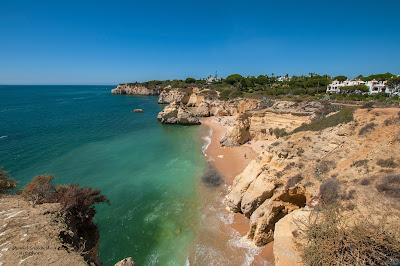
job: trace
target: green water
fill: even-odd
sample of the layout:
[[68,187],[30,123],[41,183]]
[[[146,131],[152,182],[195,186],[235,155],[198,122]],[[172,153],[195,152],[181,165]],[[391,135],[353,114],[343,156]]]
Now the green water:
[[[100,189],[111,201],[111,205],[98,205],[96,219],[100,232],[100,259],[104,265],[112,265],[120,259],[131,256],[141,265],[185,265],[189,247],[194,240],[200,214],[197,186],[206,164],[201,153],[200,129],[196,127],[163,126],[158,123],[155,118],[157,113],[162,107],[158,105],[156,97],[140,97],[112,96],[109,92],[112,87],[108,86],[0,86],[0,163],[22,186],[36,175],[45,173],[56,175],[56,183],[75,183]],[[143,108],[145,113],[133,113],[129,111],[134,108]]]

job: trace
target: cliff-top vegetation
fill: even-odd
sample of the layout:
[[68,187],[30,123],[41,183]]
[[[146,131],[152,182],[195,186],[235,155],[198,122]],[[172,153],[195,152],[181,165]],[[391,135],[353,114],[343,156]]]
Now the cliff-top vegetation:
[[[309,97],[315,99],[327,98],[326,87],[334,80],[346,80],[348,77],[342,75],[333,77],[326,74],[309,73],[308,75],[290,76],[263,75],[253,76],[243,76],[239,74],[231,74],[226,77],[208,82],[204,79],[197,79],[190,77],[183,80],[154,80],[141,83],[150,88],[171,86],[173,88],[183,88],[197,86],[216,90],[220,92],[223,99],[231,99],[239,97],[258,97],[262,96],[281,97],[301,97]],[[375,95],[349,94],[328,95],[332,100],[373,100],[388,101],[389,97],[384,94]],[[400,78],[392,73],[384,73],[365,76],[360,75],[356,78],[366,81],[373,80],[388,80],[388,85],[393,84],[397,85],[400,84]],[[365,92],[368,88],[365,86],[354,86],[346,89],[351,90]],[[399,97],[390,97],[392,101]]]

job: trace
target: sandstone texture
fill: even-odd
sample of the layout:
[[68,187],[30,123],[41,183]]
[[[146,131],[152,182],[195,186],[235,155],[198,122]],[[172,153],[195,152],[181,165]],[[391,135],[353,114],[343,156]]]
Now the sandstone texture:
[[230,128],[229,129],[225,135],[220,141],[221,145],[226,146],[237,146],[245,143],[249,141],[250,139],[250,123],[248,114],[244,113],[240,113],[240,114],[236,116],[234,125]]
[[[304,123],[310,123],[321,109],[317,104],[300,105],[286,103],[277,103],[265,110],[256,110],[247,112],[246,118],[241,118],[242,127],[235,121],[229,131],[236,132],[235,136],[243,136],[255,146],[259,143],[264,143],[258,146],[258,157],[249,164],[243,172],[236,177],[225,200],[227,206],[231,211],[241,213],[250,219],[250,227],[247,237],[257,245],[262,246],[274,240],[274,252],[277,265],[301,265],[299,250],[295,248],[293,236],[289,233],[297,229],[292,217],[306,217],[306,210],[315,206],[320,199],[319,188],[325,181],[334,178],[340,185],[339,199],[345,207],[357,206],[368,214],[367,206],[376,205],[400,209],[400,204],[394,194],[379,188],[386,175],[400,174],[400,108],[355,109],[354,114],[354,121],[330,127],[317,131],[302,131],[291,134],[294,128]],[[262,132],[268,123],[287,129],[290,134],[276,138]],[[249,134],[242,133],[238,128],[248,128]],[[258,126],[254,125],[255,116]],[[291,112],[283,111],[287,107]]]
[[157,118],[161,123],[168,124],[173,124],[192,125],[196,125],[200,124],[200,123],[199,119],[192,114],[185,105],[174,102],[169,105],[165,107],[163,111],[162,111],[158,114]]

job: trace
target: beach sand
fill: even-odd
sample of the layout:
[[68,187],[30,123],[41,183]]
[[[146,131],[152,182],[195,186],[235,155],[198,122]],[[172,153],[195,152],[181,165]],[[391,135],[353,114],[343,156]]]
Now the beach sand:
[[[250,161],[256,158],[257,154],[251,147],[251,145],[244,145],[236,147],[222,147],[220,144],[220,140],[228,129],[224,126],[213,117],[201,119],[202,125],[207,126],[211,131],[211,141],[208,146],[204,151],[209,161],[224,179],[225,183],[230,186],[233,182],[234,178],[243,171]],[[274,259],[273,252],[273,241],[264,247],[255,257],[252,265],[258,265],[263,264],[266,260],[269,264],[273,264]],[[230,226],[242,236],[245,236],[249,229],[249,220],[244,216],[240,214],[234,214],[233,222]]]

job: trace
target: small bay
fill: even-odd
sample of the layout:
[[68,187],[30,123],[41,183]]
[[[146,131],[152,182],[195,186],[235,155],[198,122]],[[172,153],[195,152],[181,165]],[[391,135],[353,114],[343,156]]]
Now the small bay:
[[[113,86],[0,86],[0,166],[4,167],[18,182],[21,188],[35,175],[46,174],[54,175],[56,183],[74,183],[99,189],[108,197],[111,203],[97,206],[96,222],[100,231],[100,242],[99,251],[100,259],[104,265],[112,265],[123,257],[131,256],[141,265],[184,265],[187,258],[188,249],[195,237],[200,214],[198,186],[206,165],[201,149],[200,127],[167,126],[157,123],[156,116],[163,106],[157,105],[157,97],[143,97],[111,96],[110,91]],[[144,109],[144,113],[134,113],[130,111],[134,108]]]

